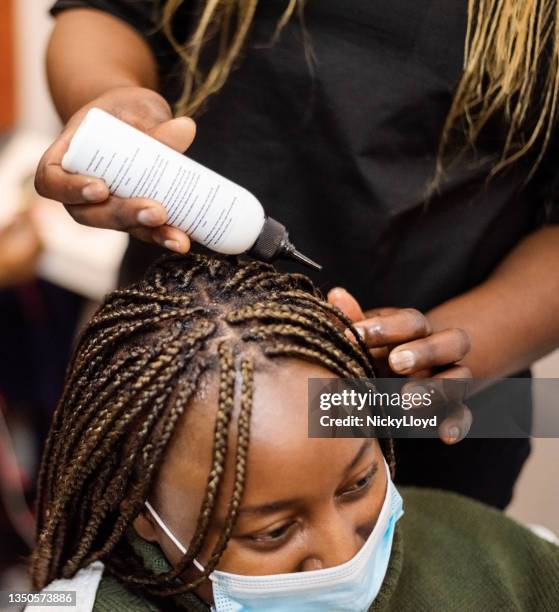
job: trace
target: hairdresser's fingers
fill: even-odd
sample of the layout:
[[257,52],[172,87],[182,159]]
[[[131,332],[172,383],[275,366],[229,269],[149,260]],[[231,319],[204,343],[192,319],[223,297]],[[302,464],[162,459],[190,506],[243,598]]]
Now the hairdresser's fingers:
[[406,375],[424,369],[451,364],[463,359],[470,349],[470,342],[468,334],[462,329],[457,328],[442,331],[414,341],[399,345],[390,352],[389,359],[389,364],[395,373]]
[[106,185],[102,180],[91,177],[71,174],[63,170],[56,156],[51,156],[47,153],[43,157],[37,169],[35,177],[35,189],[41,196],[68,204],[76,204],[102,202],[109,198],[109,191]]
[[170,147],[182,153],[188,149],[194,139],[196,132],[196,125],[194,121],[187,117],[179,117],[162,123],[147,131],[148,134]]
[[41,196],[68,204],[92,203],[105,201],[109,196],[109,191],[105,183],[100,179],[92,177],[72,174],[64,171],[61,165],[63,157],[68,149],[72,138],[82,118],[82,113],[76,113],[62,132],[45,152],[40,160],[35,173],[35,189]]
[[182,231],[170,226],[164,226],[152,229],[139,227],[130,230],[130,234],[143,241],[159,245],[171,251],[183,254],[190,250],[190,241],[187,235]]
[[[396,307],[378,307],[380,308],[375,308],[364,311],[364,319],[369,319],[380,316],[381,317],[391,315],[396,313],[401,309]],[[376,360],[386,360],[392,347],[385,346],[379,347],[376,346],[369,349],[371,354]],[[361,333],[366,334],[363,330]]]
[[[92,219],[91,210],[84,211],[85,206],[72,206],[67,208],[72,215],[78,222],[96,227],[103,227],[111,229],[125,230],[135,237],[146,242],[159,245],[174,252],[185,253],[190,250],[190,241],[187,235],[179,229],[159,223],[166,221],[166,212],[160,205],[150,200],[123,200],[116,198],[111,198],[111,202],[120,207],[120,220],[116,222],[111,210],[101,211],[102,214],[97,214],[104,205],[95,205],[95,214]],[[137,211],[136,219],[141,218],[142,225],[134,222],[134,215]],[[125,204],[130,202],[134,205],[131,207]],[[127,212],[122,212],[126,206]],[[135,224],[129,226],[128,222]]]
[[370,348],[398,344],[419,338],[423,338],[431,333],[431,328],[429,322],[423,314],[415,309],[405,308],[384,316],[378,315],[356,323],[356,327],[364,330],[364,340]]
[[[70,204],[82,204],[104,202],[109,196],[109,191],[107,186],[102,180],[91,177],[68,173],[62,168],[61,163],[62,158],[69,145],[74,130],[66,130],[44,154],[38,166],[35,177],[35,187],[38,193],[44,197]],[[149,134],[178,151],[183,152],[190,146],[195,135],[195,123],[191,119],[184,117],[163,122],[148,130]]]
[[163,206],[151,200],[139,198],[125,199],[110,196],[105,202],[97,204],[78,204],[65,207],[77,223],[94,227],[124,231],[137,227],[155,227],[162,226],[167,221],[167,214]]
[[[412,379],[401,387],[401,393],[414,394],[428,394],[430,400],[427,407],[437,409],[451,402],[462,402],[469,396],[472,386],[472,374],[470,369],[466,366],[456,365],[428,378]],[[426,407],[424,403],[418,407]]]
[[456,402],[449,408],[450,414],[438,425],[438,433],[441,440],[448,445],[455,444],[465,438],[470,430],[472,423],[472,414],[469,408],[464,403]]
[[393,307],[378,307],[380,308],[375,308],[364,311],[364,318],[368,319],[377,316],[384,316],[391,315],[399,311],[401,308]]
[[447,368],[438,373],[431,378],[427,386],[432,395],[434,406],[440,406],[454,402],[462,403],[470,395],[472,388],[472,372],[468,367],[459,365]]
[[377,360],[386,360],[388,357],[390,350],[390,348],[386,346],[381,346],[383,347],[375,347],[370,349],[369,351],[373,358]]
[[357,300],[346,290],[340,287],[335,287],[328,292],[327,297],[328,302],[338,308],[353,322],[361,321],[364,317],[364,314]]

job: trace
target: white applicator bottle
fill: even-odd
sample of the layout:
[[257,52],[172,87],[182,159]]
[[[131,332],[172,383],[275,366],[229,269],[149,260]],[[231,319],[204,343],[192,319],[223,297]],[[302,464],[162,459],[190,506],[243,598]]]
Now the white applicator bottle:
[[286,229],[282,224],[265,215],[262,205],[249,191],[158,141],[101,109],[91,108],[79,126],[62,161],[62,167],[66,171],[103,179],[112,195],[123,198],[141,197],[151,199],[163,205],[168,213],[167,223],[184,231],[190,238],[214,251],[225,254],[246,254],[264,261],[272,261],[277,258],[291,258],[320,271],[322,267],[302,254],[290,243]]

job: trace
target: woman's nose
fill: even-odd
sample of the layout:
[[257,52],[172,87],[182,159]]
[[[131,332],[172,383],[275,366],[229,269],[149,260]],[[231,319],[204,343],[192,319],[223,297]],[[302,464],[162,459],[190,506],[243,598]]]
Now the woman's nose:
[[309,571],[328,568],[343,564],[355,556],[361,548],[365,540],[360,534],[362,530],[357,528],[353,522],[349,522],[342,517],[338,516],[325,521],[321,527],[314,530],[313,537],[314,542],[309,547],[313,552],[303,563],[302,571]]

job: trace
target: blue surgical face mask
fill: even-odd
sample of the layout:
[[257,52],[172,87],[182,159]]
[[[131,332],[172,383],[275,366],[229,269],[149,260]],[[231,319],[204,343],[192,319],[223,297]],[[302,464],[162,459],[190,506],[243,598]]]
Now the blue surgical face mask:
[[[395,524],[403,513],[401,497],[391,480],[386,462],[387,486],[385,498],[376,524],[365,543],[353,558],[338,566],[318,570],[261,576],[247,576],[214,570],[209,577],[212,582],[215,612],[325,612],[365,612],[377,596],[385,576],[391,552]],[[169,530],[150,504],[145,503],[154,518],[184,555],[186,549]],[[198,562],[194,561],[198,569],[204,569]]]

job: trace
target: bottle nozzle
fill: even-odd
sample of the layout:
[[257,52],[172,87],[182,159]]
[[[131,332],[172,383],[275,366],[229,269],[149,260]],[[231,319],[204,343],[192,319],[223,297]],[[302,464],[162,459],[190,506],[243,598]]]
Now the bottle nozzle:
[[294,247],[289,241],[284,248],[284,252],[289,254],[290,257],[294,259],[307,266],[320,271],[322,270],[322,266],[303,254]]
[[323,267],[297,250],[289,240],[288,233],[284,226],[271,217],[267,217],[260,234],[253,247],[249,250],[248,254],[260,260],[270,262],[280,258],[284,258],[293,259],[309,267],[320,271]]

